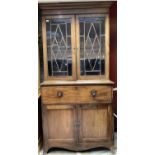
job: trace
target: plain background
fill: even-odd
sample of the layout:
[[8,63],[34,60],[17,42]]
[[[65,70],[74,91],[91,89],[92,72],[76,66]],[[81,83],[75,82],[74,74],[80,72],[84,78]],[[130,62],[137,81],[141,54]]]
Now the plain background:
[[[38,106],[38,39],[38,0],[27,0],[23,1],[19,0],[10,1],[1,1],[0,8],[0,148],[0,154],[7,155],[37,155],[38,153]],[[118,155],[129,155],[133,154],[144,155],[150,155],[155,154],[154,144],[155,136],[155,38],[155,17],[154,0],[118,0],[118,13],[117,17],[118,25],[117,33],[118,39],[118,89],[118,150]]]

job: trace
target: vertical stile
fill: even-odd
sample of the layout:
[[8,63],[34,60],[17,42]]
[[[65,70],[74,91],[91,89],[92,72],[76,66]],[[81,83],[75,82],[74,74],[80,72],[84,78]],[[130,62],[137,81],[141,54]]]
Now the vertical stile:
[[[53,60],[52,53],[52,49],[51,45],[50,45],[51,55],[51,63],[52,73],[52,77],[53,75]],[[51,20],[49,20],[50,22],[50,43],[52,42],[51,36],[52,28],[51,30],[52,25],[51,24]]]
[[84,35],[83,33],[84,37],[84,40],[83,38],[84,42],[84,50],[83,48],[84,52],[84,60],[83,58],[84,64],[84,75],[86,75],[85,69],[86,71],[85,62],[85,21],[84,23]]
[[102,61],[101,63],[102,58],[101,60],[102,56],[101,51],[102,50],[101,47],[101,22],[99,22],[99,26],[100,38],[100,77],[101,75],[101,71],[102,73],[101,67],[101,65]]
[[67,77],[68,75],[68,40],[67,39],[68,39],[67,35],[68,37],[67,32],[67,23],[65,23],[66,32],[66,53],[67,65]]
[[106,15],[105,22],[105,60],[106,60],[105,65],[106,67],[105,66],[106,79],[109,79],[109,53],[110,55],[109,50],[109,15]]

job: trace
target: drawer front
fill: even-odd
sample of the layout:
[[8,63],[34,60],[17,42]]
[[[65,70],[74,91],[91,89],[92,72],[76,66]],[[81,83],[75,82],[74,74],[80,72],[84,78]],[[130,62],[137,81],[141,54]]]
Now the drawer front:
[[45,87],[42,87],[41,90],[42,100],[44,104],[48,104],[63,103],[80,103],[78,104],[87,103],[110,103],[112,100],[112,87],[110,86],[49,86]]

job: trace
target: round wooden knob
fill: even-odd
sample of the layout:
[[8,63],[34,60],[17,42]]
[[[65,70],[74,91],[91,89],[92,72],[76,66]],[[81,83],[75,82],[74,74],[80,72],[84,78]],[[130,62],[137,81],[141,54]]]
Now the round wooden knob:
[[91,93],[92,96],[95,97],[97,93],[97,91],[96,90],[92,90]]
[[62,97],[63,96],[63,92],[62,91],[58,91],[57,93],[57,97]]

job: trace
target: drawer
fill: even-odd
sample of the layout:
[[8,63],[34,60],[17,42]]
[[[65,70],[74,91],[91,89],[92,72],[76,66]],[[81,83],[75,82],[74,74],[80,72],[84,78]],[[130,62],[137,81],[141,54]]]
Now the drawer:
[[110,103],[112,100],[112,87],[110,86],[96,86],[90,85],[92,86],[49,86],[43,87],[41,88],[42,102],[45,104],[66,103],[80,103],[78,104],[87,103]]

